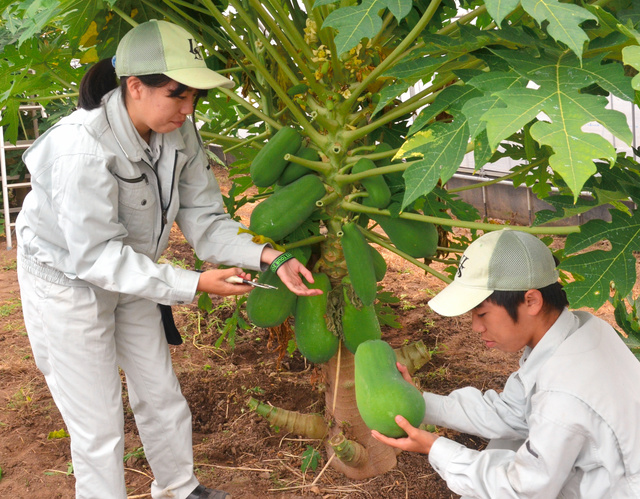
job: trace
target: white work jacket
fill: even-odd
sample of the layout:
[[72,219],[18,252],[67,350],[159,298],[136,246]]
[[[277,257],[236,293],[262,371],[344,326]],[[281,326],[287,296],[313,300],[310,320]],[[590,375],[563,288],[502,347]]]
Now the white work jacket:
[[71,285],[93,285],[110,291],[133,295],[168,305],[191,302],[194,298],[199,277],[196,272],[156,262],[168,245],[170,231],[174,220],[201,260],[259,270],[263,245],[253,244],[250,234],[238,234],[239,224],[226,215],[219,187],[207,161],[192,122],[188,120],[180,129],[164,134],[157,134],[151,142],[157,146],[154,152],[144,150],[142,140],[131,122],[119,87],[105,96],[100,107],[93,110],[78,110],[61,120],[38,139],[24,154],[24,160],[31,174],[32,189],[26,198],[16,223],[19,252],[25,269],[40,276]]
[[519,439],[525,443],[516,451],[500,449],[472,450],[443,436],[435,440],[429,455],[430,462],[454,492],[469,497],[500,499],[550,498],[621,499],[640,497],[640,364],[610,325],[586,312],[570,312],[566,308],[534,349],[526,348],[520,360],[520,369],[509,377],[502,394],[491,390],[484,393],[470,387],[454,391],[448,397],[424,393],[427,410],[424,421],[489,439]]

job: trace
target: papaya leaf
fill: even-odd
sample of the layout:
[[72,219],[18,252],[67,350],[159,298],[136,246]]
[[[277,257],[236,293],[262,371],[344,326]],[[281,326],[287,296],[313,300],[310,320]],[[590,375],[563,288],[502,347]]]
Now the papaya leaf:
[[396,98],[408,90],[411,84],[401,81],[383,88],[379,93],[380,97],[375,109],[372,114],[372,117],[382,110],[391,102]]
[[594,121],[600,123],[615,136],[627,143],[631,143],[632,135],[624,114],[607,108],[608,100],[602,96],[580,93],[580,90],[595,82],[614,94],[628,98],[630,93],[622,90],[625,79],[628,87],[628,79],[622,75],[622,68],[617,65],[600,65],[601,57],[586,60],[581,64],[575,56],[565,53],[558,57],[542,56],[536,60],[524,53],[508,54],[504,51],[494,51],[499,55],[504,56],[516,71],[536,82],[540,88],[513,88],[496,92],[497,96],[506,104],[506,108],[489,110],[481,118],[487,121],[487,130],[490,143],[493,148],[534,119],[539,113],[544,112],[551,122],[537,122],[530,128],[531,136],[541,144],[550,146],[554,152],[550,159],[550,166],[562,176],[577,199],[584,184],[595,171],[594,159],[604,159],[612,164],[615,160],[615,147],[601,136],[582,131],[582,125]]
[[[629,46],[623,48],[622,52],[623,58],[624,63],[630,66],[639,71],[640,71],[640,46],[635,45]],[[639,91],[640,89],[640,74],[636,74],[632,80],[631,85],[634,90]]]
[[485,0],[485,4],[488,12],[493,18],[498,26],[501,24],[505,17],[513,11],[519,4],[519,0]]
[[[565,255],[571,255],[560,264],[559,268],[580,277],[564,287],[573,308],[588,307],[598,309],[609,298],[611,282],[615,282],[615,287],[623,297],[630,293],[637,279],[635,267],[637,261],[632,251],[640,251],[640,212],[636,212],[632,218],[617,210],[610,210],[612,218],[611,223],[600,220],[592,220],[583,225],[580,232],[570,234],[567,238],[565,246]],[[608,251],[596,249],[583,253],[578,253],[604,240],[608,240],[612,247]]]
[[422,129],[432,120],[437,116],[444,111],[448,111],[449,114],[456,115],[461,112],[464,104],[480,94],[474,87],[467,85],[452,85],[442,90],[433,103],[422,110],[411,126],[408,132],[409,136]]
[[588,38],[585,32],[579,25],[586,20],[596,20],[596,16],[581,6],[565,3],[561,3],[556,0],[521,0],[521,5],[525,11],[531,15],[541,26],[548,21],[547,29],[548,33],[557,41],[564,43],[575,53],[578,58],[582,58],[584,45]]
[[412,163],[403,174],[407,186],[402,204],[403,209],[416,199],[432,191],[440,179],[444,183],[450,179],[457,170],[463,159],[466,152],[469,135],[467,121],[462,118],[449,123],[436,123],[424,131],[418,132],[406,141],[395,156],[399,158],[413,158],[417,157],[421,159]]
[[360,5],[343,7],[335,10],[326,17],[322,27],[333,27],[339,32],[334,39],[338,56],[358,45],[363,38],[372,38],[382,29],[382,20],[379,14],[380,10],[388,8],[398,21],[407,16],[413,5],[412,0],[363,0]]

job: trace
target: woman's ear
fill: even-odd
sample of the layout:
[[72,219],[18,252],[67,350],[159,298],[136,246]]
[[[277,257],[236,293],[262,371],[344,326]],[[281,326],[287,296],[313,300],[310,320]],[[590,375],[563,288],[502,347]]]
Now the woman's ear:
[[536,289],[532,289],[525,292],[524,301],[528,315],[533,316],[537,315],[541,312],[544,307],[544,301],[542,295],[540,291]]
[[143,85],[142,81],[138,78],[134,76],[128,77],[126,82],[128,95],[134,100],[139,100],[142,95]]

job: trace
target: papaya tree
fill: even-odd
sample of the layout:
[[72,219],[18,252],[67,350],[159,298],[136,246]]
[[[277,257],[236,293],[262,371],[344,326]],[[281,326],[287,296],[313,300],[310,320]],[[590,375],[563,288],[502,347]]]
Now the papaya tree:
[[[268,241],[306,261],[324,294],[311,300],[254,290],[247,301],[248,318],[261,327],[278,327],[292,316],[298,348],[309,360],[323,367],[327,388],[324,416],[289,413],[253,400],[250,406],[278,425],[324,440],[333,466],[355,479],[380,474],[395,466],[395,451],[373,440],[358,411],[354,388],[354,354],[361,341],[380,338],[379,283],[386,264],[371,243],[386,249],[447,283],[452,277],[433,268],[432,262],[453,264],[471,240],[451,230],[456,227],[470,229],[472,235],[501,227],[486,221],[447,184],[469,152],[477,169],[507,156],[517,164],[504,178],[526,185],[552,208],[538,213],[533,224],[519,229],[543,236],[566,235],[566,243],[559,255],[571,306],[600,308],[608,299],[614,304],[619,325],[632,349],[640,345],[636,299],[630,294],[636,281],[634,252],[640,251],[640,216],[635,209],[640,198],[640,170],[634,157],[616,148],[613,143],[633,145],[633,134],[623,114],[608,107],[609,95],[636,104],[640,87],[640,6],[631,0],[558,1],[554,0],[173,0],[147,0],[34,0],[26,2],[3,1],[0,99],[9,136],[18,128],[17,106],[24,102],[72,102],[86,65],[114,54],[119,38],[133,25],[154,18],[167,19],[188,29],[207,54],[209,66],[232,79],[237,88],[212,90],[197,110],[202,138],[236,157],[229,171],[234,183],[225,201],[231,215],[246,203],[255,203],[248,229],[258,241]],[[608,206],[612,221],[593,220],[577,226],[557,223],[599,206]],[[429,355],[418,346],[398,353],[402,361],[419,368]],[[616,141],[583,130],[592,121],[602,125]],[[277,285],[277,277],[266,271],[259,279]],[[609,241],[609,250],[593,249],[595,242]]]

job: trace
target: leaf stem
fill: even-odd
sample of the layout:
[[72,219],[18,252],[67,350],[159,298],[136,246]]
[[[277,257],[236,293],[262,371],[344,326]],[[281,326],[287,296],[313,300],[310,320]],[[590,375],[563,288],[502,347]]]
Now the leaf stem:
[[368,74],[356,88],[352,90],[351,96],[341,106],[345,113],[353,107],[357,101],[358,97],[365,91],[372,82],[390,66],[395,63],[408,47],[420,36],[435,13],[442,0],[431,0],[430,4],[421,18],[411,31],[398,45],[372,72]]
[[398,255],[413,264],[448,284],[451,282],[451,279],[422,262],[402,251],[398,249],[375,234],[361,227],[360,229],[366,238],[373,242]]
[[322,174],[327,175],[331,172],[331,166],[328,164],[321,161],[314,161],[299,157],[288,153],[284,155],[284,160],[304,166],[312,170]]
[[[413,213],[401,212],[399,218],[422,221],[439,225],[464,228],[487,231],[501,230],[503,226],[491,223],[473,222],[423,215]],[[518,230],[532,234],[567,235],[573,233],[581,232],[581,226],[543,227],[535,227],[519,226]],[[371,214],[391,217],[389,210],[380,210],[349,202],[343,201],[341,204],[344,209],[359,213]]]

